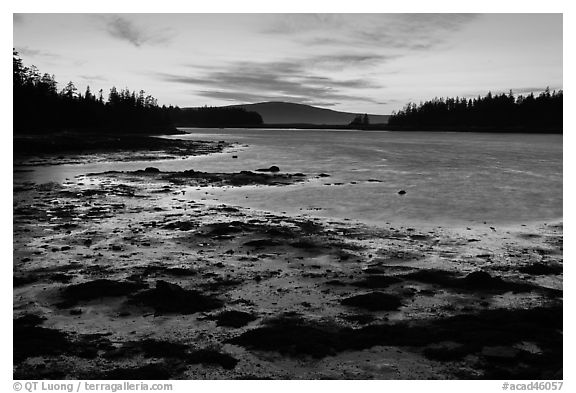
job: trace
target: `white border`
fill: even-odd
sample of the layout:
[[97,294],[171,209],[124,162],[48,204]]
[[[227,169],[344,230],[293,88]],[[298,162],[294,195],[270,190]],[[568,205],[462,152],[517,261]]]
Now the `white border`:
[[[4,349],[1,359],[2,382],[6,392],[12,391],[12,356],[10,343],[12,339],[12,287],[12,191],[8,188],[12,182],[12,145],[11,141],[12,119],[12,94],[8,45],[12,46],[12,13],[87,13],[104,12],[125,13],[217,12],[236,13],[259,12],[319,12],[342,13],[376,12],[464,12],[541,13],[564,13],[564,89],[566,93],[564,128],[564,216],[565,226],[564,233],[566,246],[564,270],[565,285],[564,342],[564,391],[574,391],[573,382],[574,318],[571,312],[573,304],[573,275],[574,269],[571,265],[574,254],[572,225],[575,209],[570,202],[574,183],[570,176],[575,168],[575,155],[571,153],[574,146],[574,119],[571,111],[574,100],[571,93],[574,87],[572,73],[575,68],[573,50],[576,24],[573,1],[518,1],[488,0],[466,3],[461,0],[417,0],[388,2],[384,3],[371,0],[358,0],[337,3],[329,0],[292,0],[281,5],[269,0],[224,0],[208,2],[188,1],[132,1],[104,0],[89,3],[71,0],[49,1],[35,0],[17,1],[12,0],[2,2],[1,25],[3,49],[2,74],[2,100],[1,165],[3,177],[9,184],[2,194],[0,221],[6,224],[1,227],[0,245],[2,252],[1,275],[4,292],[0,298],[2,309],[2,333]],[[202,389],[241,392],[268,391],[272,389],[279,393],[301,390],[329,389],[336,392],[347,392],[354,389],[372,389],[376,391],[389,391],[456,392],[500,392],[502,381],[207,381],[169,381],[174,383],[174,392],[184,392]]]

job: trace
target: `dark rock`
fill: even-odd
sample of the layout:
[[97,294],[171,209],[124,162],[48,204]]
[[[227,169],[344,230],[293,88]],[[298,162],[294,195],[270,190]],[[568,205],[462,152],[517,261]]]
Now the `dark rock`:
[[406,193],[406,191],[405,190],[401,190],[397,193],[400,195],[405,195]]
[[158,173],[162,172],[157,168],[153,167],[149,167],[145,168],[144,172],[149,173]]
[[462,279],[462,281],[468,288],[475,289],[485,289],[498,288],[502,286],[505,282],[500,278],[496,277],[492,277],[489,273],[482,271],[476,271],[469,274]]
[[325,177],[330,177],[330,175],[325,173],[322,173],[317,176],[322,178]]
[[256,171],[261,172],[271,172],[276,173],[274,172],[279,172],[280,170],[278,166],[272,166],[266,169],[266,168],[257,169]]

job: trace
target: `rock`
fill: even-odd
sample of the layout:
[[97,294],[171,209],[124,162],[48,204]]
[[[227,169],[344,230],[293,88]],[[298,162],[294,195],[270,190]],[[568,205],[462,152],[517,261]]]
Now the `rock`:
[[401,190],[397,193],[400,195],[405,195],[406,193],[406,191],[405,190]]
[[330,175],[325,173],[322,173],[317,176],[319,177],[330,177]]
[[468,274],[463,280],[466,284],[468,288],[483,289],[489,289],[501,287],[504,283],[501,278],[493,277],[488,273],[483,271],[477,271]]
[[256,171],[261,172],[279,172],[280,170],[278,166],[272,166],[270,167],[266,169],[266,168],[257,169]]
[[144,172],[149,173],[158,173],[161,171],[157,168],[153,167],[149,167],[145,168]]

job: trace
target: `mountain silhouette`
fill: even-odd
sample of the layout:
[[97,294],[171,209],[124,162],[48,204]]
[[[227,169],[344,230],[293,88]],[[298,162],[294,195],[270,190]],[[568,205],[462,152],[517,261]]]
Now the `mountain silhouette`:
[[[302,124],[325,125],[345,125],[350,124],[359,113],[353,113],[336,111],[328,109],[320,108],[308,105],[284,102],[264,102],[260,103],[237,105],[232,105],[229,107],[239,107],[259,113],[265,124]],[[368,114],[370,122],[370,124],[387,124],[389,115],[378,115]]]

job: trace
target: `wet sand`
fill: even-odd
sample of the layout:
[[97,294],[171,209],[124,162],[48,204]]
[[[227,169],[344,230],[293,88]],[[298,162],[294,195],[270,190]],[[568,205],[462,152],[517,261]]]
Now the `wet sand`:
[[[463,379],[562,379],[562,223],[535,223],[505,227],[415,227],[393,224],[374,226],[353,222],[264,212],[235,205],[219,205],[182,197],[188,187],[282,187],[323,177],[320,173],[289,173],[244,168],[235,173],[161,172],[152,167],[136,171],[92,173],[59,183],[38,184],[14,181],[14,378],[21,379]],[[48,154],[41,157],[44,164],[67,162],[67,158]],[[226,145],[214,143],[212,147],[204,144],[202,154],[222,150]],[[74,159],[90,160],[89,154]]]

